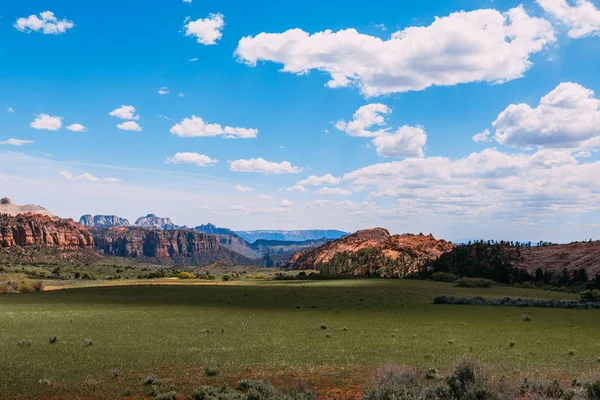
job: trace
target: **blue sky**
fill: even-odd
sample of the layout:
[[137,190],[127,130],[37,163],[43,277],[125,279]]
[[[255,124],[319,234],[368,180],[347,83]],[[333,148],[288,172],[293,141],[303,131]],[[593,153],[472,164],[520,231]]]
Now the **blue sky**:
[[[599,237],[600,186],[593,178],[600,168],[596,151],[600,145],[599,78],[596,70],[600,62],[600,5],[595,0],[576,3],[563,0],[511,1],[382,1],[373,6],[345,1],[263,2],[151,1],[105,1],[97,5],[51,0],[4,5],[0,20],[0,193],[20,203],[39,203],[61,217],[78,218],[82,213],[115,214],[132,219],[150,212],[172,217],[175,223],[193,225],[209,222],[235,229],[278,229],[334,228],[352,230],[382,225],[394,232],[424,232],[450,239],[477,237],[564,241]],[[133,114],[114,112],[123,106],[134,107]]]

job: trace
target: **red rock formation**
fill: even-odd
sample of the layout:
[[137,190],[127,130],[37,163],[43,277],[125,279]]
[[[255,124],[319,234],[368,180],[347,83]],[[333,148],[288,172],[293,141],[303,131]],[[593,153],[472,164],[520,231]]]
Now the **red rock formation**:
[[189,230],[157,230],[138,228],[113,227],[109,229],[94,230],[96,246],[106,254],[132,258],[149,258],[167,264],[202,265],[218,261],[228,264],[252,264],[253,261],[222,246],[216,236]]
[[397,235],[390,235],[386,229],[380,228],[375,228],[359,231],[341,239],[331,241],[315,249],[297,253],[291,258],[286,267],[292,269],[317,269],[321,266],[331,262],[334,257],[347,256],[347,263],[353,274],[360,275],[371,271],[372,265],[362,264],[351,260],[351,254],[364,250],[373,250],[373,257],[383,256],[398,263],[386,273],[397,276],[411,272],[426,261],[437,259],[440,255],[453,249],[455,245],[450,242],[435,239],[432,235],[426,236],[422,234],[416,235],[411,234]]
[[76,223],[71,219],[61,219],[57,217],[35,214],[22,214],[15,216],[11,216],[4,214],[0,216],[0,247],[42,245],[68,250],[72,250],[94,246],[93,236],[90,231]]

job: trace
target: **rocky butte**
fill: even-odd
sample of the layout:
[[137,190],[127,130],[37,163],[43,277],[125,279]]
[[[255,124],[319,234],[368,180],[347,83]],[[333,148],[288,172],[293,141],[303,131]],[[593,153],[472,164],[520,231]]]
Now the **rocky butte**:
[[93,216],[88,214],[81,217],[79,221],[80,224],[86,227],[102,228],[115,226],[120,227],[127,227],[131,225],[127,219],[121,218],[115,215],[97,215]]

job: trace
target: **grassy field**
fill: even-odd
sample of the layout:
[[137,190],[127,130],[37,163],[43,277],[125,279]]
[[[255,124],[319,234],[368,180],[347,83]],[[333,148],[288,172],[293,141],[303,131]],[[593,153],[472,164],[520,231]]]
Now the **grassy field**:
[[[121,398],[125,392],[133,393],[133,398],[143,398],[148,391],[141,383],[144,376],[153,375],[161,379],[164,387],[185,394],[201,384],[233,383],[243,377],[265,376],[277,383],[305,381],[325,393],[335,387],[356,389],[378,367],[389,362],[448,370],[462,355],[468,354],[486,364],[494,376],[548,375],[568,379],[598,369],[600,353],[600,311],[433,305],[432,297],[442,294],[466,297],[481,295],[488,297],[578,298],[572,294],[506,287],[479,289],[458,288],[451,284],[408,280],[355,279],[334,281],[241,281],[195,285],[170,281],[171,285],[156,285],[161,281],[142,281],[145,285],[99,286],[23,294],[0,295],[0,387],[5,398]],[[220,368],[219,376],[211,378],[203,376],[207,365]],[[21,340],[31,341],[31,347],[17,346]],[[57,344],[48,344],[49,336],[57,336]],[[85,338],[93,340],[93,346],[83,346]],[[531,322],[523,322],[523,314],[530,315]],[[119,378],[113,378],[112,371],[119,371]]]

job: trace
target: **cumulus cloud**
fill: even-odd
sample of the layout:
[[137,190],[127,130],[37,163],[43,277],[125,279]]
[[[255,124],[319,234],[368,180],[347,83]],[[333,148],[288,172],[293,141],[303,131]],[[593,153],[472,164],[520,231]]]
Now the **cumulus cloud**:
[[352,121],[348,122],[342,120],[338,121],[335,125],[337,129],[346,132],[349,136],[373,138],[372,141],[376,148],[377,155],[388,158],[397,157],[412,157],[424,155],[423,147],[425,146],[427,139],[426,133],[422,127],[416,127],[405,125],[394,132],[390,132],[390,128],[380,128],[386,125],[385,116],[393,111],[382,103],[373,103],[361,107],[354,113]]
[[165,86],[166,87],[162,87],[156,92],[160,95],[165,95],[170,93],[169,88]]
[[138,132],[142,131],[142,129],[139,124],[135,121],[125,121],[125,122],[118,124],[117,123],[117,128],[122,130],[129,131],[133,131]]
[[107,177],[103,179],[104,181],[112,183],[117,183],[122,181],[122,179],[109,177]]
[[136,111],[135,107],[131,106],[122,105],[121,107],[114,110],[109,113],[110,116],[112,116],[125,120],[139,120],[139,116],[137,114],[136,116]]
[[87,128],[81,124],[77,123],[73,123],[65,128],[73,132],[83,132],[87,130]]
[[247,187],[240,185],[236,185],[235,188],[237,191],[242,192],[252,192],[253,190],[253,188],[251,187]]
[[253,67],[259,61],[269,61],[284,65],[281,71],[303,75],[312,70],[324,71],[332,78],[326,85],[331,88],[357,86],[366,97],[393,93],[420,90],[433,86],[445,86],[471,82],[486,82],[499,83],[519,78],[532,66],[529,55],[539,52],[555,40],[553,28],[545,19],[530,17],[520,5],[503,13],[493,9],[483,9],[467,12],[461,11],[436,19],[428,26],[413,26],[396,32],[384,40],[349,29],[334,32],[330,30],[311,34],[300,29],[293,29],[280,33],[262,33],[240,39],[235,53],[239,60]]
[[473,136],[472,139],[475,142],[489,142],[491,141],[490,137],[491,133],[489,129],[485,129],[485,130]]
[[596,36],[600,35],[600,10],[594,6],[592,2],[588,0],[570,0],[573,4],[571,6],[567,0],[536,0],[539,5],[548,13],[561,22],[566,25],[569,29],[568,35],[573,38],[580,38],[588,36]]
[[14,109],[12,107],[8,107],[7,110],[9,113],[14,113]]
[[196,57],[188,59],[189,62],[196,62],[200,60]]
[[1,146],[2,145],[6,145],[21,146],[28,144],[33,144],[34,142],[35,141],[28,140],[24,140],[12,138],[9,139],[4,141],[0,141]]
[[262,195],[261,195],[257,198],[260,200],[268,201],[272,201],[273,199],[273,197],[269,195],[264,194]]
[[314,186],[325,185],[335,185],[341,183],[341,178],[336,177],[331,174],[328,174],[323,176],[318,176],[312,175],[305,179],[298,182],[297,185],[305,186],[306,185]]
[[59,20],[55,17],[54,13],[50,11],[44,11],[38,15],[31,15],[26,18],[18,18],[13,27],[22,32],[40,32],[44,34],[51,34],[56,35],[61,34],[74,27],[74,22],[66,19]]
[[192,0],[183,0],[184,3],[192,3]]
[[353,193],[351,190],[340,188],[335,188],[325,187],[314,192],[319,195],[332,196],[345,196],[350,195]]
[[254,159],[241,159],[229,162],[231,171],[236,172],[249,172],[271,174],[296,174],[302,171],[302,168],[294,166],[288,161],[284,161],[279,163],[267,161],[261,158]]
[[202,167],[211,166],[215,165],[219,161],[215,159],[212,159],[208,156],[202,154],[190,152],[177,152],[174,156],[167,159],[165,162],[175,164],[190,164]]
[[297,184],[293,186],[286,189],[288,193],[289,192],[308,192],[308,189],[307,189],[303,186],[299,184]]
[[258,129],[254,129],[235,127],[226,126],[223,128],[220,124],[214,123],[207,123],[201,118],[194,116],[190,118],[186,118],[179,123],[173,126],[170,130],[171,134],[181,137],[209,137],[222,136],[225,138],[241,138],[245,139],[252,138],[256,138],[258,133]]
[[600,136],[600,100],[596,99],[593,91],[575,83],[568,82],[560,84],[553,90],[541,98],[539,105],[535,108],[523,103],[509,105],[497,118],[493,123],[495,130],[494,138],[498,143],[515,147],[527,147],[531,146],[557,148],[576,148],[582,146],[584,142]]
[[179,92],[178,95],[180,97],[185,97],[185,94],[181,92]]
[[422,127],[414,127],[406,125],[399,128],[395,133],[388,133],[378,136],[373,139],[373,143],[376,147],[377,154],[383,157],[388,158],[421,157],[424,155],[423,147],[425,146],[427,139],[427,135]]
[[64,170],[59,173],[61,177],[68,180],[79,181],[98,182],[100,179],[94,176],[89,173],[84,173],[80,175],[76,176],[70,172],[65,170]]
[[47,114],[39,114],[31,124],[30,122],[30,127],[40,130],[44,130],[57,131],[62,127],[62,118],[57,116],[51,116]]
[[223,14],[217,13],[215,14],[210,14],[207,18],[190,21],[188,17],[184,26],[185,30],[185,36],[194,36],[197,38],[197,42],[204,45],[214,45],[222,36],[222,30],[225,24]]
[[286,199],[284,199],[280,204],[281,207],[290,207],[294,204],[292,202]]

